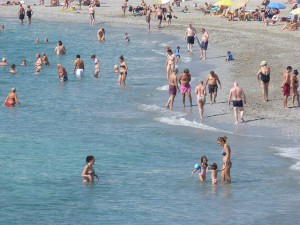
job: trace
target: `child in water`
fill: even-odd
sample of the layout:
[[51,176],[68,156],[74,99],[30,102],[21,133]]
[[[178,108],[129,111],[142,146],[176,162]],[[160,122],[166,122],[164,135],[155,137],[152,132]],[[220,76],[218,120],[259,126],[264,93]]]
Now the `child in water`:
[[[198,177],[199,175],[199,180],[201,181],[205,181],[206,179],[206,174],[208,166],[208,163],[207,165],[208,160],[206,156],[202,156],[201,158],[200,169],[199,173]],[[193,176],[194,174],[197,170],[197,168],[195,168],[192,173]]]
[[212,183],[213,185],[217,185],[218,183],[218,178],[217,176],[219,171],[223,171],[224,169],[219,170],[218,168],[217,170],[217,165],[216,163],[212,163],[210,167],[211,169],[210,171],[208,168],[207,172],[211,172],[212,173],[211,177]]
[[180,52],[179,54],[180,48],[180,46],[177,46],[177,49],[175,50],[176,62],[177,63],[180,58]]
[[114,68],[114,73],[117,73],[118,75],[119,71],[118,65],[115,65]]
[[126,31],[124,39],[126,44],[128,44],[130,41],[130,39],[127,32]]
[[226,61],[230,61],[234,60],[232,53],[229,51],[227,51],[227,56],[225,60]]
[[23,59],[21,65],[22,66],[27,66],[27,64],[26,59]]

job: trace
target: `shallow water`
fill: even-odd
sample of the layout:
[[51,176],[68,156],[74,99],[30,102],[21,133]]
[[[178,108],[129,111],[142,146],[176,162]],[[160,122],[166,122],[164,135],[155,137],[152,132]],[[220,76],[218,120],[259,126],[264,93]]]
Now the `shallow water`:
[[[131,38],[131,43],[126,46],[123,41],[123,32],[116,28],[100,25],[92,28],[82,25],[47,23],[36,21],[30,26],[20,26],[16,20],[3,20],[8,30],[0,32],[1,48],[1,56],[7,56],[9,64],[16,63],[18,74],[12,75],[7,73],[8,68],[0,68],[0,87],[1,101],[4,100],[11,87],[17,87],[17,93],[24,106],[13,109],[0,108],[0,115],[2,119],[0,129],[0,166],[2,172],[0,176],[0,199],[2,206],[0,213],[0,224],[192,224],[200,222],[210,224],[279,224],[298,223],[299,209],[299,167],[295,168],[300,158],[292,157],[284,146],[291,148],[296,155],[300,145],[298,140],[289,140],[261,137],[262,131],[258,131],[251,136],[247,128],[231,131],[225,127],[220,129],[193,121],[191,117],[198,118],[198,110],[194,107],[183,110],[180,106],[180,97],[176,98],[174,111],[167,110],[163,107],[168,97],[164,69],[164,45],[181,46],[183,60],[179,66],[181,71],[187,66],[196,79],[192,83],[205,75],[200,72],[208,68],[195,62],[197,54],[189,55],[185,54],[185,43],[181,40],[155,32],[148,33],[144,30],[127,29]],[[232,184],[212,187],[209,175],[207,183],[199,183],[196,174],[191,178],[192,166],[199,161],[200,155],[206,155],[210,163],[215,162],[221,165],[221,150],[214,140],[220,135],[227,135],[232,149]],[[85,164],[85,157],[90,154],[96,157],[95,169],[101,181],[89,186],[82,184],[80,175]],[[117,84],[117,77],[113,72],[113,66],[118,63],[119,54],[123,54],[129,66],[127,86],[122,89]],[[34,75],[34,57],[37,52],[47,52],[51,66],[43,69],[41,75]],[[80,80],[72,75],[73,62],[76,54],[80,54],[86,64],[86,76]],[[101,59],[101,73],[98,80],[93,80],[93,63],[90,57],[94,53]],[[64,65],[68,72],[70,80],[64,84],[58,81],[56,63]],[[59,57],[53,53],[57,40],[62,40],[67,49],[67,55]],[[102,26],[106,27],[106,43],[97,44],[96,35],[97,28]],[[36,37],[47,37],[51,40],[49,44],[33,44]],[[25,67],[18,66],[25,56],[29,66]]]

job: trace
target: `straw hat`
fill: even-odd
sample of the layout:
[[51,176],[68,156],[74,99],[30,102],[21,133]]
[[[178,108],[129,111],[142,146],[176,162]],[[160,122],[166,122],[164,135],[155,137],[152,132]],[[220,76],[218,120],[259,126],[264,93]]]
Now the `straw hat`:
[[260,65],[261,66],[266,66],[267,65],[267,61],[262,61]]

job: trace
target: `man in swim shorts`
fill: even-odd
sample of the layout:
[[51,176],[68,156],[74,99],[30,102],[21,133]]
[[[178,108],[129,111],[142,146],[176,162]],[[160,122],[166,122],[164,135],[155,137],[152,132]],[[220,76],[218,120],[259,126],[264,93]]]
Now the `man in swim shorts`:
[[21,103],[18,98],[16,92],[16,88],[12,88],[10,93],[8,95],[5,101],[4,101],[3,105],[6,105],[8,107],[14,107],[16,103],[17,102],[21,107]]
[[183,74],[180,75],[179,79],[179,83],[181,86],[182,99],[183,105],[185,108],[185,96],[187,92],[188,96],[190,102],[190,106],[192,107],[192,103],[191,90],[190,84],[191,78],[191,76],[188,69],[185,69]]
[[192,52],[192,48],[193,46],[196,33],[195,27],[194,29],[190,23],[189,26],[186,31],[185,37],[187,40],[187,44],[188,52]]
[[209,73],[206,83],[205,87],[206,86],[208,85],[208,89],[210,97],[210,101],[212,105],[212,95],[214,92],[214,103],[216,103],[217,92],[218,88],[217,83],[217,81],[222,89],[221,84],[221,83],[219,79],[217,74],[214,73],[214,71],[210,71],[210,75]]
[[201,54],[200,58],[203,60],[207,59],[206,58],[206,51],[208,46],[208,42],[209,36],[207,31],[203,28],[201,29],[202,35],[200,49],[200,54]]
[[158,8],[157,6],[156,12],[157,18],[159,21],[158,28],[161,28],[161,26],[163,15],[162,17],[163,12],[161,6],[159,6]]
[[58,74],[58,78],[59,76],[60,81],[66,81],[68,80],[67,73],[65,69],[61,64],[57,64]]
[[61,41],[58,41],[57,46],[54,51],[57,55],[62,55],[66,53],[66,50]]
[[90,26],[93,26],[94,25],[95,17],[95,8],[94,10],[92,3],[89,7],[89,10],[88,10],[90,18]]
[[292,67],[290,66],[289,65],[283,75],[283,79],[281,87],[283,88],[283,93],[284,97],[283,101],[284,109],[287,109],[287,101],[288,97],[290,94],[290,76],[291,78],[290,74],[292,71]]
[[80,57],[80,55],[77,55],[75,60],[74,63],[74,72],[76,76],[80,77],[84,75],[84,62]]
[[230,101],[232,100],[233,107],[235,120],[235,124],[238,124],[238,110],[240,110],[241,121],[244,122],[243,116],[244,112],[243,103],[246,104],[246,97],[242,88],[241,89],[236,81],[235,81],[233,86],[234,87],[230,89],[230,93],[228,99],[228,104],[230,107]]

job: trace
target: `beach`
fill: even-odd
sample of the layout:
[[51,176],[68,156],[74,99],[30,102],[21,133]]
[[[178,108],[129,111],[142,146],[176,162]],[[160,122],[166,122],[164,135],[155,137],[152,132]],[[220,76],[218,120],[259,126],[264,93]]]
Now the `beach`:
[[[129,11],[123,19],[121,9],[122,1],[106,0],[96,10],[96,21],[94,27],[89,26],[88,7],[72,11],[62,11],[62,7],[49,7],[39,6],[38,1],[30,2],[33,13],[32,24],[20,26],[17,18],[18,6],[0,6],[0,24],[5,24],[6,30],[0,32],[3,47],[0,51],[0,57],[7,57],[9,62],[15,60],[18,65],[21,57],[26,57],[30,66],[23,68],[17,65],[18,73],[14,76],[9,75],[1,68],[2,99],[13,85],[20,91],[18,95],[24,106],[11,110],[4,108],[0,111],[3,121],[0,130],[3,175],[0,184],[3,188],[0,198],[7,207],[0,214],[0,224],[32,224],[32,218],[38,216],[34,224],[193,224],[200,221],[210,224],[258,224],[297,223],[298,216],[300,155],[299,107],[283,109],[282,75],[288,65],[299,70],[299,32],[280,31],[284,22],[268,27],[260,22],[230,22],[218,16],[204,15],[193,10],[191,1],[183,2],[180,8],[172,8],[178,19],[172,19],[172,25],[168,27],[165,21],[161,30],[156,28],[158,23],[152,14],[151,30],[148,31],[145,17],[135,17]],[[180,73],[186,68],[190,69],[192,76],[192,93],[194,106],[183,108],[180,95],[176,96],[173,111],[164,107],[168,97],[168,88],[164,73],[165,49],[167,45],[174,49],[180,44],[181,59],[178,64]],[[217,136],[228,136],[233,153],[232,184],[212,186],[210,180],[199,183],[197,176],[189,176],[201,155],[207,155],[209,163],[216,162],[221,166],[221,149],[216,143]],[[222,84],[217,96],[217,104],[205,104],[204,121],[200,123],[194,89],[200,78],[205,81],[210,70],[218,74]],[[193,24],[199,34],[202,27],[209,32],[210,37],[206,61],[200,61],[198,48],[195,44],[193,53],[187,53],[184,37],[189,22]],[[233,110],[226,103],[233,81],[237,81],[246,93],[245,122],[234,126]],[[101,181],[90,186],[81,185],[80,176],[85,157],[92,153],[96,158],[95,168]],[[260,89],[256,76],[261,61],[267,61],[271,68],[271,82],[269,88],[269,102],[263,103]],[[117,87],[117,77],[113,72],[114,65],[119,63],[118,56],[123,54],[129,66],[127,86],[123,88]],[[35,52],[46,52],[50,60],[50,68],[44,68],[40,76],[32,75]],[[86,64],[86,77],[82,79],[72,77],[73,62],[76,54],[81,54]],[[56,62],[66,66],[70,81],[61,84],[57,77]],[[101,72],[98,80],[93,79],[93,62],[89,58],[93,54],[100,58]],[[65,56],[54,56],[53,51],[58,40],[62,40],[68,50]],[[107,38],[104,43],[98,43],[96,33],[99,28],[105,28]],[[226,51],[231,51],[236,59],[230,62],[225,61]],[[35,37],[39,37],[42,43],[46,35],[51,43],[34,44]],[[125,31],[129,33],[130,43],[126,46],[123,40]],[[129,0],[128,4],[134,6],[141,5],[139,0]],[[287,9],[281,10],[281,15],[287,15],[291,5],[286,5]],[[186,4],[189,8],[190,13],[179,12]],[[254,9],[257,3],[250,1],[247,7]],[[204,1],[197,1],[198,5],[204,5]],[[11,180],[4,174],[10,174]]]

